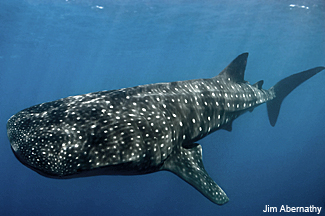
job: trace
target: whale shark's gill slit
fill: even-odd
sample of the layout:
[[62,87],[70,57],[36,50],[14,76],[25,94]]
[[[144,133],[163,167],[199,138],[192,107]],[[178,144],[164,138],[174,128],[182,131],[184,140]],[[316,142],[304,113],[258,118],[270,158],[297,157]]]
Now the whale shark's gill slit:
[[234,119],[266,102],[271,125],[275,126],[282,100],[295,88],[303,82],[324,69],[324,67],[315,68],[293,75],[282,80],[268,90],[262,89],[263,80],[251,85],[243,79],[247,62],[248,53],[243,53],[235,59],[218,75],[210,79],[201,79],[145,85],[117,90],[104,91],[69,97],[33,106],[23,110],[12,116],[7,123],[7,134],[13,151],[18,160],[25,165],[40,174],[52,178],[70,178],[100,175],[130,175],[151,173],[162,170],[171,171],[191,185],[211,201],[220,205],[225,203],[229,200],[226,194],[208,174],[203,166],[202,157],[202,147],[196,142],[212,132],[221,129],[231,131]]

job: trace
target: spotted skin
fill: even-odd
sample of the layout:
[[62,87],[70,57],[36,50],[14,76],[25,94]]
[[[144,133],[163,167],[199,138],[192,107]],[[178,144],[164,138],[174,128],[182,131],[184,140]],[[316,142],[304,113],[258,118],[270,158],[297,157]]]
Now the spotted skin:
[[17,113],[8,120],[7,131],[13,152],[22,163],[44,176],[55,178],[68,178],[97,175],[123,175],[144,174],[164,170],[171,171],[193,186],[214,203],[223,204],[229,200],[224,192],[211,178],[205,170],[202,161],[202,147],[196,141],[219,129],[231,130],[231,124],[234,119],[247,111],[251,111],[260,104],[271,101],[276,97],[275,89],[265,90],[261,89],[262,81],[252,85],[243,80],[248,53],[244,53],[238,57],[216,77],[209,79],[204,79],[145,85],[117,90],[104,91],[69,97],[33,106]]

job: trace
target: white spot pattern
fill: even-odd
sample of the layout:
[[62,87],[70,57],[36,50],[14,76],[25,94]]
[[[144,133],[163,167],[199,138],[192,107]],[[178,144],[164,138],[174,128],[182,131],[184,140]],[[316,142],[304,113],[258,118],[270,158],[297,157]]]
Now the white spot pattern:
[[[230,122],[246,111],[273,98],[272,92],[256,88],[245,83],[236,83],[218,76],[212,79],[204,79],[139,86],[131,88],[93,93],[65,98],[31,107],[16,114],[8,122],[8,135],[14,151],[22,161],[49,176],[67,176],[89,171],[97,168],[111,166],[119,166],[121,173],[134,169],[136,173],[146,173],[150,170],[155,171],[170,157],[177,152],[184,154],[190,161],[195,158],[189,154],[201,154],[201,152],[188,151],[182,150],[182,145],[201,138]],[[190,170],[188,174],[197,179],[201,178],[202,185],[213,184],[198,174]],[[220,198],[221,191],[208,188],[215,196]],[[194,169],[201,170],[200,165]]]

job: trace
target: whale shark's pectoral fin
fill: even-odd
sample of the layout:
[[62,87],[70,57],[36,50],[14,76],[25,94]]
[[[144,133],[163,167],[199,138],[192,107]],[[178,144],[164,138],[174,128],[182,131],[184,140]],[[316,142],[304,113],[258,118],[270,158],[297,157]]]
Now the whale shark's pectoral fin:
[[215,203],[221,205],[229,201],[229,199],[225,193],[214,181],[207,173],[203,166],[202,157],[202,149],[201,145],[197,144],[190,144],[185,148],[181,146],[177,152],[169,157],[165,162],[161,169],[170,171],[174,173],[197,189],[199,191],[210,200]]

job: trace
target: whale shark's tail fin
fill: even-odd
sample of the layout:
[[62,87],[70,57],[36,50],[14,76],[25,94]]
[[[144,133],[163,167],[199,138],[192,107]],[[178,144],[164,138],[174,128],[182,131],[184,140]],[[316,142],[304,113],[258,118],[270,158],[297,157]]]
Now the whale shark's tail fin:
[[302,83],[307,80],[321,71],[325,69],[325,67],[317,67],[298,73],[297,73],[283,79],[277,83],[268,90],[273,93],[274,93],[275,97],[273,100],[267,102],[267,107],[269,120],[271,125],[275,126],[278,117],[281,104],[283,100],[288,94]]

